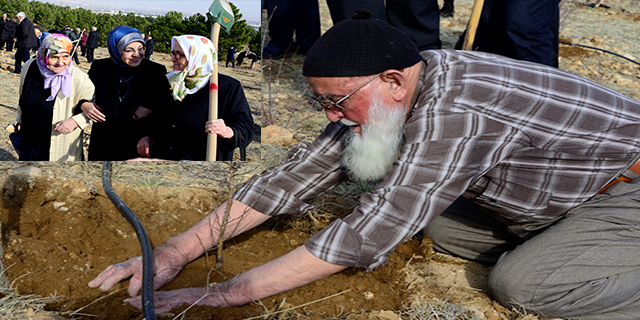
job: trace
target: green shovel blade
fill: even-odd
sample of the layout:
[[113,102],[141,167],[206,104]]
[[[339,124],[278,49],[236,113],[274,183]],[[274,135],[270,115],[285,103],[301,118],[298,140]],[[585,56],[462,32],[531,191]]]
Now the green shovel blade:
[[229,34],[231,29],[234,22],[234,17],[233,12],[229,3],[225,0],[215,0],[210,7],[209,11],[212,15],[215,21],[215,22],[219,23],[226,33]]

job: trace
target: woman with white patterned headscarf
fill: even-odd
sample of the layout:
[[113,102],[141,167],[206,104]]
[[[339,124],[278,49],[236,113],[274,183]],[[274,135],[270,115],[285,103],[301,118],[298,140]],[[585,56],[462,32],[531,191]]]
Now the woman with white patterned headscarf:
[[66,36],[59,34],[51,34],[44,38],[35,58],[26,62],[20,80],[20,97],[17,109],[17,117],[16,122],[21,126],[21,136],[19,149],[19,160],[38,161],[81,160],[83,155],[82,140],[82,130],[90,123],[87,117],[81,113],[74,114],[74,108],[92,99],[94,94],[94,85],[87,75],[71,62],[72,43]]
[[[250,109],[240,82],[226,75],[219,74],[218,88],[213,84],[209,85],[209,78],[217,61],[217,53],[211,41],[205,37],[194,35],[173,36],[171,43],[171,57],[173,64],[173,70],[167,76],[175,102],[175,106],[163,109],[163,114],[154,118],[159,121],[154,127],[158,129],[138,142],[138,153],[144,157],[151,157],[170,160],[206,160],[207,133],[218,134],[216,161],[233,160],[234,149],[240,148],[241,159],[244,160],[244,150],[253,138],[253,120]],[[218,119],[208,119],[209,95],[211,90],[218,90]]]

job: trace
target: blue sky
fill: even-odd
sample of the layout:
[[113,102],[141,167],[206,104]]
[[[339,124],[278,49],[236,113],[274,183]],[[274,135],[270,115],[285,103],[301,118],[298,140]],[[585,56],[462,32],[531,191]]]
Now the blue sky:
[[[197,12],[206,13],[213,0],[185,0],[181,1],[167,0],[38,0],[38,1],[61,5],[78,6],[92,10],[91,6],[103,6],[107,8],[119,10],[123,12],[133,12],[137,6],[139,8],[144,7],[146,8],[151,7],[165,12],[172,11],[177,11],[189,16]],[[247,20],[260,21],[261,13],[261,0],[228,0],[237,7],[243,15],[243,19]]]

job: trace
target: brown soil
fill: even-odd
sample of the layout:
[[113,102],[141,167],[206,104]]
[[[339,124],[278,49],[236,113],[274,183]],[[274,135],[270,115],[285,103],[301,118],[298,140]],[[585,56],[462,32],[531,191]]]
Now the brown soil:
[[[47,308],[77,318],[116,319],[141,319],[141,313],[132,307],[121,303],[126,297],[126,281],[116,287],[112,296],[87,287],[87,283],[107,266],[140,254],[140,247],[135,232],[106,196],[97,177],[100,173],[97,164],[88,168],[75,165],[28,166],[13,162],[5,164],[2,176],[2,202],[0,213],[3,228],[4,260],[8,266],[7,275],[17,290],[43,296],[56,296],[58,301]],[[396,272],[408,264],[425,264],[425,250],[416,239],[403,243],[392,257],[390,263],[372,272],[352,269],[313,284],[242,307],[228,308],[195,307],[189,310],[187,319],[240,319],[259,315],[266,310],[285,309],[338,293],[342,293],[321,303],[316,303],[294,311],[318,319],[373,310],[398,310],[407,298],[409,292],[402,273]],[[201,178],[190,180],[189,185],[179,186],[177,181],[187,178],[189,169],[177,164],[158,165],[172,185],[163,185],[162,178],[155,176],[156,181],[122,179],[123,171],[144,169],[143,165],[118,163],[115,167],[113,177],[114,189],[142,222],[154,247],[197,222],[227,195],[214,181]],[[282,255],[304,243],[313,228],[279,218],[240,236],[224,246],[224,270],[213,270],[216,260],[215,255],[202,257],[188,265],[178,278],[162,289],[167,290],[220,282]],[[209,167],[220,176],[226,175],[224,167]],[[175,315],[185,308],[179,308],[172,311]]]

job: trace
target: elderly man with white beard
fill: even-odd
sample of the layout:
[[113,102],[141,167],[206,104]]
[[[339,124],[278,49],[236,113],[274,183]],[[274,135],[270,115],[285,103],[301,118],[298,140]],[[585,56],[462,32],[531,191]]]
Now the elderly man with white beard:
[[[298,145],[283,164],[270,168],[238,190],[232,200],[229,234],[218,234],[227,203],[198,223],[154,250],[156,289],[175,278],[183,267],[223,239],[229,239],[279,214],[301,215],[311,208],[310,202],[323,192],[350,178],[381,181],[373,191],[363,194],[358,205],[350,215],[336,221],[287,254],[215,286],[156,292],[156,307],[159,312],[190,303],[222,307],[241,305],[312,282],[350,267],[373,269],[382,265],[400,242],[419,233],[430,236],[437,250],[494,266],[489,281],[492,296],[505,306],[517,305],[546,316],[576,319],[633,319],[640,315],[640,183],[640,121],[640,103],[605,87],[551,67],[478,52],[436,50],[419,53],[407,35],[385,23],[358,15],[359,19],[345,20],[330,28],[309,51],[302,67],[314,98],[321,104],[331,122],[314,142]],[[108,291],[114,284],[131,276],[129,292],[133,297],[141,288],[141,257],[137,257],[108,267],[88,285]],[[139,309],[142,303],[139,296],[127,300]]]

